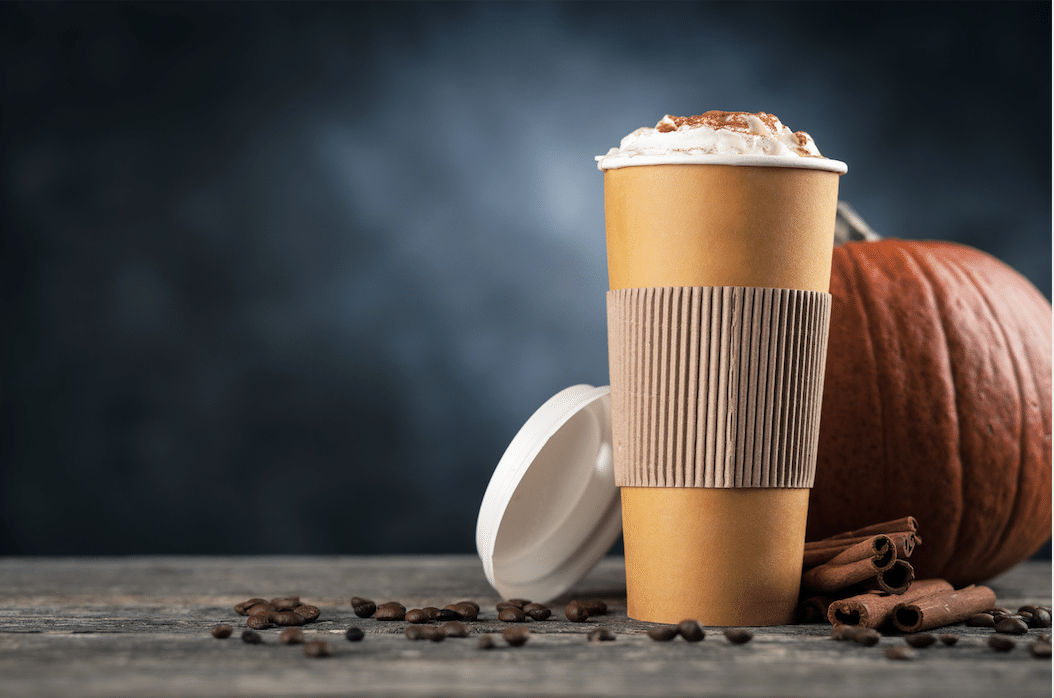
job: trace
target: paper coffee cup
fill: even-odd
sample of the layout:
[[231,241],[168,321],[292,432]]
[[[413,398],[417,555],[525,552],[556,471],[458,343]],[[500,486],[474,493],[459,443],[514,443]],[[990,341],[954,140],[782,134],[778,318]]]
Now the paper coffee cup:
[[628,613],[634,619],[672,624],[691,617],[707,625],[771,625],[791,622],[798,599],[808,502],[813,477],[830,312],[829,282],[839,172],[805,167],[708,164],[649,164],[605,170],[605,208],[610,288],[608,306],[614,469],[622,494]]

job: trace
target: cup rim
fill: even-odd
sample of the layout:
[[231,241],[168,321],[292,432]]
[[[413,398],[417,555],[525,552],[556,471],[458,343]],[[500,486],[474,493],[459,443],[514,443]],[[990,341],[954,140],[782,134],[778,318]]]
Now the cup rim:
[[690,165],[694,164],[775,167],[829,171],[840,175],[847,173],[848,165],[841,161],[825,158],[790,156],[756,155],[730,155],[675,152],[658,155],[637,154],[633,155],[620,154],[596,156],[598,167],[601,171],[636,166],[671,164],[681,164]]

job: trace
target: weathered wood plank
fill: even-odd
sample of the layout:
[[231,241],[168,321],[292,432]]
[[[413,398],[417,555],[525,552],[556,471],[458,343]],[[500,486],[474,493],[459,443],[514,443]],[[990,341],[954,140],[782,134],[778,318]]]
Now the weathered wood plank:
[[[1006,654],[994,652],[984,643],[991,631],[960,626],[952,629],[963,637],[955,647],[936,646],[918,651],[914,662],[890,662],[881,650],[904,641],[892,634],[872,648],[828,639],[829,625],[799,625],[757,629],[754,641],[742,646],[731,645],[714,629],[702,643],[656,643],[643,634],[647,625],[626,618],[622,559],[609,557],[573,592],[577,596],[605,599],[612,614],[575,625],[565,620],[559,610],[568,598],[553,603],[554,619],[529,624],[533,635],[525,647],[479,651],[475,638],[410,643],[401,633],[407,624],[356,618],[347,603],[351,595],[400,600],[408,606],[442,605],[469,597],[484,606],[481,620],[470,624],[477,633],[501,631],[493,605],[499,598],[486,582],[475,556],[450,557],[267,558],[0,559],[0,695],[5,696],[459,695],[752,696],[782,695],[819,696],[1049,696],[1051,688],[1050,662],[1031,658],[1023,642]],[[320,660],[305,657],[299,647],[278,644],[278,629],[264,630],[265,644],[251,647],[238,639],[214,640],[207,632],[214,623],[229,622],[240,631],[244,619],[234,614],[232,605],[252,595],[267,597],[294,593],[322,608],[322,618],[304,630],[332,641],[335,656]],[[1051,602],[1051,563],[1029,562],[991,582],[1002,605]],[[589,643],[585,633],[602,625],[617,631],[615,643]],[[342,632],[353,624],[368,633],[362,643],[345,642]]]

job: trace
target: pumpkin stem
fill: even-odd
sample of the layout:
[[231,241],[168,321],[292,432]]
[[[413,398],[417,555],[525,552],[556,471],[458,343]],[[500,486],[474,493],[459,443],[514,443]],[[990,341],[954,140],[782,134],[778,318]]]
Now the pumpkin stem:
[[834,244],[838,245],[853,241],[876,241],[883,238],[873,230],[847,202],[838,201],[834,235]]

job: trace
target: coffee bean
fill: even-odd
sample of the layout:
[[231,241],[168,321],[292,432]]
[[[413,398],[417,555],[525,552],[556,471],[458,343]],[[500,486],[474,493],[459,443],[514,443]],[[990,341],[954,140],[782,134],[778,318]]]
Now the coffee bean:
[[909,645],[916,648],[922,648],[927,647],[935,643],[937,639],[933,634],[926,632],[919,632],[904,636],[904,641]]
[[569,603],[565,609],[565,615],[567,619],[573,622],[583,622],[588,619],[589,614],[577,601],[573,601]]
[[527,642],[530,632],[527,628],[521,627],[513,627],[502,630],[502,637],[510,646],[521,646]]
[[526,615],[535,621],[543,621],[548,619],[551,615],[551,610],[543,605],[534,603],[525,606],[523,610]]
[[858,643],[867,646],[873,646],[881,640],[882,634],[878,631],[872,628],[859,628],[853,636],[853,640]]
[[1015,634],[1017,635],[1028,633],[1028,626],[1022,619],[1018,618],[1007,617],[995,623],[994,628],[997,633],[1008,634]]
[[259,644],[262,642],[262,638],[259,634],[252,630],[246,630],[242,632],[241,637],[242,641],[249,644]]
[[705,632],[696,620],[689,619],[681,621],[678,625],[678,632],[685,641],[690,642],[697,642],[702,641],[705,637]]
[[581,601],[577,602],[586,610],[590,617],[604,615],[607,613],[607,607],[605,602],[597,600],[589,600]]
[[447,636],[459,638],[468,637],[470,633],[468,627],[463,623],[454,619],[453,621],[449,621],[440,626]]
[[446,633],[439,627],[427,625],[423,625],[421,626],[416,626],[420,628],[420,633],[422,638],[435,642],[443,641],[446,637]]
[[994,627],[995,622],[991,613],[979,613],[971,616],[967,619],[965,623],[967,627]]
[[272,598],[270,602],[275,609],[279,611],[290,611],[295,610],[296,607],[301,605],[299,596],[290,596],[288,597],[280,597]]
[[435,620],[440,621],[444,621],[459,620],[459,614],[451,608],[438,609]]
[[279,637],[280,642],[284,644],[302,644],[305,640],[304,632],[299,627],[289,627],[282,631]]
[[1051,613],[1045,609],[1038,608],[1033,612],[1031,622],[1028,624],[1033,628],[1051,628]]
[[409,640],[415,641],[424,639],[424,636],[422,632],[422,626],[418,625],[410,625],[404,631],[405,637]]
[[404,620],[406,612],[405,607],[397,602],[389,602],[376,607],[376,611],[373,615],[376,620],[381,621],[400,621]]
[[429,620],[437,620],[440,609],[436,607],[427,606],[429,607],[422,607],[421,611],[427,614]]
[[524,622],[526,617],[523,611],[519,608],[512,606],[501,609],[498,615],[498,620],[505,622]]
[[1003,607],[995,607],[985,611],[993,615],[1000,614],[1006,615],[1014,613],[1010,609]]
[[521,609],[526,605],[532,602],[528,599],[518,598],[514,598],[506,600],[510,603]]
[[428,613],[422,609],[413,609],[406,612],[404,616],[405,621],[414,624],[420,624],[429,622],[430,618]]
[[454,603],[455,606],[459,605],[466,604],[473,606],[478,614],[481,609],[480,605],[477,602],[469,600],[464,600]]
[[898,645],[894,645],[886,648],[884,653],[887,658],[891,660],[909,661],[915,659],[915,652],[910,648]]
[[247,609],[247,615],[251,616],[258,615],[264,616],[270,619],[276,613],[276,609],[269,602],[263,602],[255,605]]
[[329,643],[321,639],[317,639],[304,643],[304,652],[305,656],[316,658],[329,657],[332,653],[332,649]]
[[1034,613],[1040,607],[1034,604],[1026,604],[1019,607],[1017,611],[1019,613],[1026,611],[1030,613]]
[[1050,634],[1040,634],[1035,637],[1035,640],[1049,644],[1051,644],[1052,638]]
[[265,629],[271,626],[271,622],[265,615],[250,615],[247,619],[246,624],[248,627],[256,630]]
[[464,603],[459,603],[454,605],[453,609],[459,616],[461,620],[474,621],[477,619],[479,610],[474,604]]
[[1016,615],[1028,625],[1031,626],[1033,618],[1033,613],[1029,611],[1019,611]]
[[748,630],[740,628],[727,628],[723,630],[724,636],[731,642],[734,644],[743,644],[750,641],[753,637],[753,633]]
[[282,611],[274,614],[272,621],[275,625],[282,626],[296,626],[303,625],[305,621],[302,616],[292,611]]
[[592,642],[597,642],[614,641],[616,637],[615,633],[608,628],[604,627],[599,627],[590,631],[587,635],[588,640]]
[[861,626],[853,625],[838,624],[833,626],[829,636],[836,641],[850,641],[854,639],[857,633],[864,629]]
[[495,643],[492,635],[487,634],[480,637],[477,645],[478,649],[483,650],[487,650],[491,649],[495,647]]
[[[498,612],[502,611],[506,608],[520,608],[522,611],[522,607],[508,601],[501,601],[496,604],[495,607]],[[447,608],[453,608],[453,604]]]
[[345,638],[350,642],[357,642],[363,639],[365,634],[364,631],[357,627],[352,626],[347,629],[345,633]]
[[1034,657],[1051,659],[1051,652],[1052,648],[1051,643],[1047,642],[1033,641],[1029,646],[1029,651]]
[[224,639],[230,637],[234,629],[230,625],[222,624],[214,626],[211,630],[212,636],[218,639]]
[[658,625],[650,627],[646,632],[648,636],[655,641],[666,642],[675,638],[679,633],[678,626],[670,625]]
[[938,638],[944,645],[949,646],[954,646],[958,642],[959,638],[958,634],[950,633],[945,633],[938,636]]
[[240,615],[248,615],[248,609],[253,606],[262,603],[266,603],[265,599],[257,597],[253,597],[234,606],[234,610]]
[[1014,648],[1016,643],[1012,638],[1007,635],[999,634],[993,634],[988,638],[987,643],[994,650],[1002,652],[1008,651]]
[[371,600],[363,597],[353,596],[350,601],[350,604],[353,608],[360,605],[375,603]]
[[375,602],[365,602],[353,607],[353,611],[355,615],[361,618],[368,618],[374,616],[377,609]]
[[303,619],[305,623],[310,623],[316,621],[320,615],[320,610],[318,607],[311,605],[300,605],[293,611]]

